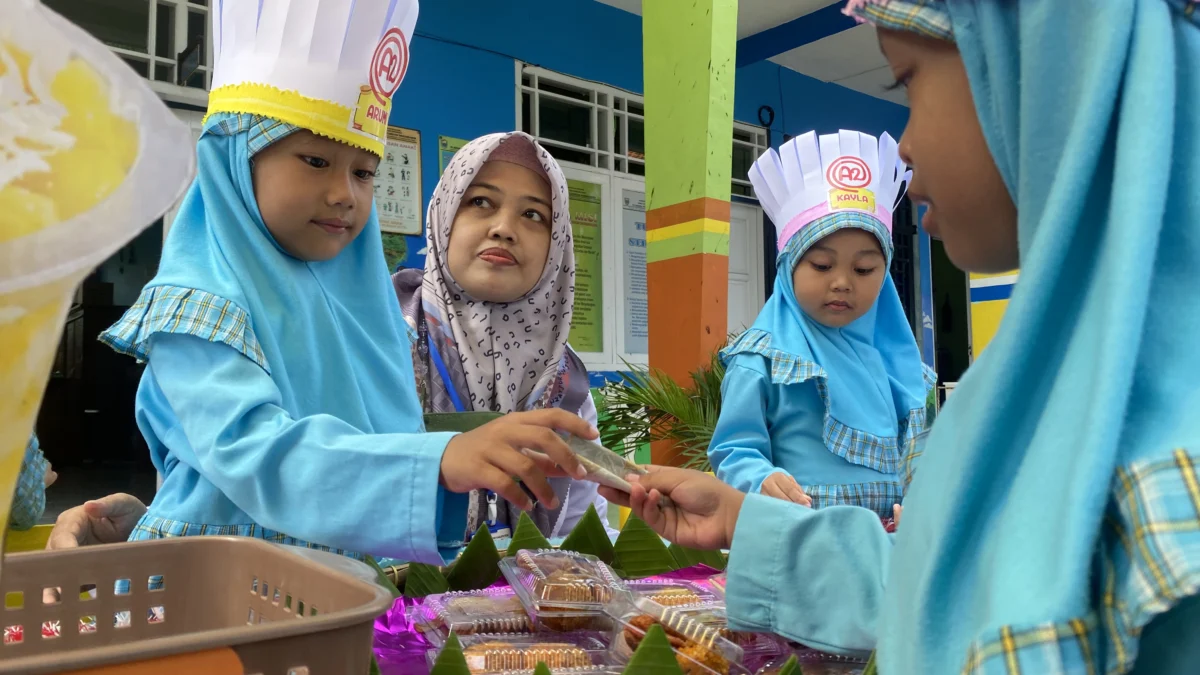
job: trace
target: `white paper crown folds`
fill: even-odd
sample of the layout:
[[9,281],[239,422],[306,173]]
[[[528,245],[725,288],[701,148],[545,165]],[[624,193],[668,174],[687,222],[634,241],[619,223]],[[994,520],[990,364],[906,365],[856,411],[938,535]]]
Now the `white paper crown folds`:
[[213,19],[214,48],[216,57],[208,114],[222,112],[259,114],[296,125],[382,156],[392,97],[403,79],[409,64],[409,46],[418,13],[418,0],[215,0]]
[[844,212],[858,212],[877,218],[890,232],[892,227],[892,210],[912,173],[900,158],[896,141],[885,132],[878,140],[870,134],[843,130],[838,133],[818,136],[815,132],[809,132],[786,143],[779,150],[769,149],[752,166],[748,175],[763,209],[775,225],[778,239],[778,250],[782,251],[789,240],[805,226],[827,215]]

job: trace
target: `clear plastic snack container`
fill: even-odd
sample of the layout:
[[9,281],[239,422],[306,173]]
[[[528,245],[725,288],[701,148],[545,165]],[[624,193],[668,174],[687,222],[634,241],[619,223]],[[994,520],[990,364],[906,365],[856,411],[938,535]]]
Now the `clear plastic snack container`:
[[727,638],[719,628],[706,625],[676,607],[665,607],[643,598],[638,598],[627,604],[612,603],[610,609],[616,623],[610,645],[610,652],[616,662],[627,663],[650,628],[656,624],[662,626],[675,653],[678,664],[686,675],[744,675],[752,672],[743,665],[744,649]]
[[[485,673],[533,670],[540,663],[544,663],[556,673],[569,669],[610,665],[607,645],[597,635],[579,634],[564,634],[535,636],[520,634],[478,634],[459,637],[470,673]],[[432,668],[441,650],[432,649],[427,652],[427,660]]]
[[702,604],[719,602],[720,598],[710,589],[700,583],[684,580],[660,579],[647,579],[625,582],[635,598],[645,598],[665,607]]
[[451,631],[462,637],[481,633],[532,634],[532,622],[512,588],[491,588],[477,591],[452,592],[428,596],[423,604],[414,608],[411,618],[412,623],[436,644],[440,644]]
[[501,571],[516,593],[533,623],[534,630],[564,631],[609,630],[611,622],[605,611],[606,605],[617,599],[629,597],[628,587],[607,565],[594,556],[565,551],[547,549],[534,551],[522,550],[514,557],[503,559],[500,563]]

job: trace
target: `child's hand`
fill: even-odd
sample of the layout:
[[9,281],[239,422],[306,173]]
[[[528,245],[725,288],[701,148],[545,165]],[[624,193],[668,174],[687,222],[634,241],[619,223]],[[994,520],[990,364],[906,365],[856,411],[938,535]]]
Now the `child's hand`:
[[902,512],[902,506],[899,504],[895,504],[893,507],[893,521],[896,527],[900,526],[899,525]]
[[776,472],[765,478],[760,490],[761,494],[802,505],[811,507],[812,503],[811,497],[807,496],[792,475],[781,472]]
[[44,487],[48,488],[56,482],[57,478],[57,474],[48,463],[43,479]]
[[118,493],[69,509],[60,514],[48,540],[47,549],[56,550],[90,545],[115,543],[127,541],[138,521],[147,509],[141,501],[131,495]]
[[559,409],[546,409],[529,412],[513,413],[473,430],[454,437],[447,446],[442,458],[440,482],[449,492],[464,493],[477,489],[488,489],[524,510],[532,510],[533,504],[515,480],[521,480],[542,503],[557,509],[557,497],[546,479],[547,473],[582,478],[587,473],[557,431],[567,432],[588,440],[595,440],[599,433],[578,416]]
[[626,477],[631,484],[632,492],[628,494],[602,486],[599,492],[609,501],[628,506],[656,532],[667,539],[682,546],[700,549],[725,549],[731,545],[737,520],[745,495],[741,492],[706,473],[673,467],[647,466],[648,475]]

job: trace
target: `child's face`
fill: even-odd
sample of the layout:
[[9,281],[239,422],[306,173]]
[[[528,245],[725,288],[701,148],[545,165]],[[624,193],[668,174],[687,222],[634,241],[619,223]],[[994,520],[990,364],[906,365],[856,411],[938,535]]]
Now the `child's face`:
[[930,235],[943,241],[948,258],[962,270],[987,273],[1010,271],[1018,267],[1017,211],[990,153],[979,124],[962,59],[953,44],[910,33],[880,29],[879,42],[897,81],[906,87],[910,103],[909,120],[899,144],[900,155],[913,169],[913,180],[907,191],[912,200],[929,206],[922,223]]
[[886,260],[875,236],[861,229],[847,228],[836,232],[822,239],[807,250],[795,267],[792,274],[794,292],[801,309],[809,316],[823,325],[833,328],[845,327],[865,314],[875,302],[882,286],[887,270]]
[[282,248],[295,258],[306,261],[320,261],[332,259],[354,240],[363,229],[372,209],[374,176],[380,159],[369,152],[300,129],[270,146],[253,157],[253,173],[255,194],[259,209],[268,230]]
[[529,169],[509,162],[486,162],[464,194],[451,229],[447,263],[454,280],[472,297],[487,302],[506,303],[518,300],[534,288],[543,274],[548,256],[552,223],[552,200],[550,187],[544,179]]

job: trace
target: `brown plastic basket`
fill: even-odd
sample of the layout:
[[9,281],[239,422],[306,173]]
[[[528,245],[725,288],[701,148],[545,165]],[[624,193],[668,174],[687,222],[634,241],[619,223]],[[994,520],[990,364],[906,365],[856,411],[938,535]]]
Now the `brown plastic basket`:
[[[364,564],[333,554],[272,544],[257,539],[234,537],[189,537],[47,552],[7,555],[0,584],[4,593],[3,625],[7,639],[0,646],[0,672],[30,675],[133,662],[224,647],[232,648],[242,662],[245,675],[343,674],[364,675],[370,670],[374,619],[391,605],[391,594],[373,582],[374,572]],[[44,590],[59,591],[60,602],[44,603]],[[22,641],[13,643],[15,625],[22,628]]]

